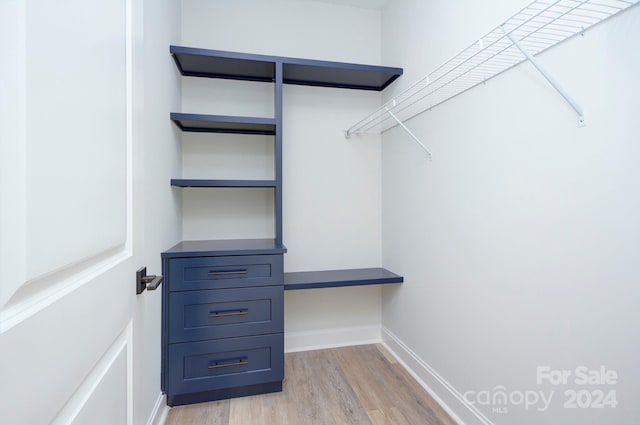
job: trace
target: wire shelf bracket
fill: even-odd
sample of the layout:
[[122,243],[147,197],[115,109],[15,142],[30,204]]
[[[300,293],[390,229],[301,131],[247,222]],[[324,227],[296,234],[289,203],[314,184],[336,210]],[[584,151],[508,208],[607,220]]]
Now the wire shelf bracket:
[[584,126],[585,122],[583,110],[539,63],[535,56],[578,34],[583,34],[589,28],[639,4],[640,0],[534,0],[526,6],[428,74],[384,104],[376,111],[357,122],[344,132],[347,138],[354,134],[383,133],[397,127],[403,128],[431,156],[428,148],[405,126],[408,121],[518,65],[525,61],[529,61],[578,114],[578,126]]
[[432,160],[432,153],[429,148],[426,147],[420,140],[402,121],[388,108],[386,108],[386,109],[388,113],[397,123],[400,126],[423,148],[426,152],[430,160],[431,158]]
[[578,127],[585,127],[585,121],[582,109],[551,76],[517,39],[502,26],[501,27],[505,34],[527,59],[549,83],[567,102],[575,111],[578,116]]
[[[389,115],[397,124],[399,126],[405,130],[415,142],[419,144],[423,148],[427,154],[429,159],[432,160],[433,156],[431,150],[423,143],[421,141],[393,112],[389,107],[385,106],[385,109]],[[349,130],[345,130],[345,138],[349,139],[353,133],[350,133]],[[392,106],[396,106],[394,102],[392,102]]]

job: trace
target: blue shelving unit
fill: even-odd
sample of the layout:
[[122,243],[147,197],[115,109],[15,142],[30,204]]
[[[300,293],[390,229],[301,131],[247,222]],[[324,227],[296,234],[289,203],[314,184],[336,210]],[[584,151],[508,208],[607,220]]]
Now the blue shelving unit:
[[239,181],[230,181],[226,185],[223,180],[207,181],[173,179],[171,185],[181,187],[275,187],[275,238],[278,243],[282,243],[282,85],[289,84],[381,91],[398,78],[404,72],[399,68],[263,55],[177,46],[170,46],[170,52],[180,73],[184,76],[267,82],[274,83],[275,97],[274,118],[227,116],[172,112],[169,118],[183,131],[194,132],[252,134],[273,135],[275,139],[275,183],[254,181],[244,184]]
[[269,135],[274,137],[275,177],[269,180],[171,179],[171,186],[182,188],[266,188],[273,191],[275,208],[274,239],[252,239],[217,241],[184,241],[162,254],[163,272],[166,280],[163,286],[162,353],[162,389],[167,395],[167,403],[172,406],[282,390],[284,374],[284,290],[380,284],[401,283],[403,278],[381,268],[284,273],[283,255],[286,251],[282,238],[282,134],[283,84],[291,84],[364,90],[382,90],[402,74],[402,69],[388,67],[240,53],[176,46],[170,46],[170,52],[182,76],[266,82],[274,85],[274,116],[269,118],[213,115],[173,112],[169,117],[179,129],[185,132]]

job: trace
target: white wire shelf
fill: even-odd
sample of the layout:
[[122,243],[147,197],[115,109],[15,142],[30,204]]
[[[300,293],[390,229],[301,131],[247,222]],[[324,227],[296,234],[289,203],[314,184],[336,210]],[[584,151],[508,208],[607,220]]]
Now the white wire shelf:
[[430,151],[403,123],[455,97],[529,59],[574,109],[579,117],[579,125],[583,123],[582,110],[536,62],[534,56],[589,28],[598,23],[638,4],[639,0],[536,0],[525,7],[395,97],[387,102],[379,109],[357,122],[345,132],[347,137],[353,134],[377,132],[383,133],[399,126],[403,128],[431,155]]

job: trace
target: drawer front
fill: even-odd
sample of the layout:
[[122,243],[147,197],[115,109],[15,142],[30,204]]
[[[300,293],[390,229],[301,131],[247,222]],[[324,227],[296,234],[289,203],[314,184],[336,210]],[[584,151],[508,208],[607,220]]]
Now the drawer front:
[[283,286],[268,286],[264,287],[178,292],[170,293],[170,342],[174,343],[212,339],[283,332],[283,309],[284,290]]
[[179,291],[226,288],[275,285],[283,284],[283,255],[255,255],[249,256],[199,257],[171,259],[169,263],[169,291]]
[[284,380],[284,356],[283,352],[284,338],[282,334],[245,337],[177,344],[171,344],[169,350],[169,374],[168,391],[169,395],[190,393],[280,381]]

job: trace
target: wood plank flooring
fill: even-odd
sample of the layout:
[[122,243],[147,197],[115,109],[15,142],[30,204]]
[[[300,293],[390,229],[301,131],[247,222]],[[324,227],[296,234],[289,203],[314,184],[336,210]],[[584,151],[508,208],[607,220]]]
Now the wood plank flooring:
[[355,425],[456,425],[447,414],[385,349],[381,344],[374,344],[285,354],[285,380],[282,392],[171,408],[166,425]]

